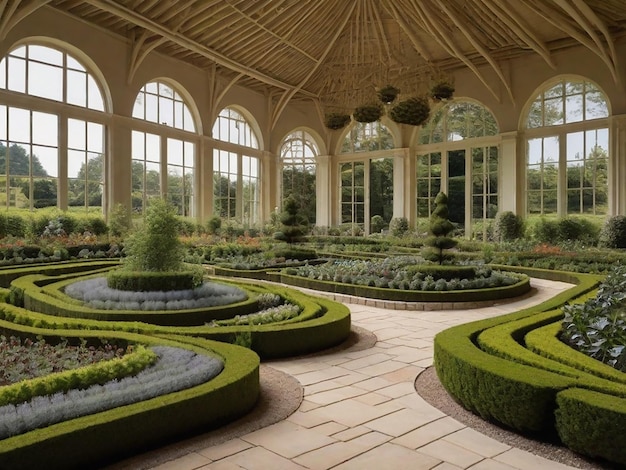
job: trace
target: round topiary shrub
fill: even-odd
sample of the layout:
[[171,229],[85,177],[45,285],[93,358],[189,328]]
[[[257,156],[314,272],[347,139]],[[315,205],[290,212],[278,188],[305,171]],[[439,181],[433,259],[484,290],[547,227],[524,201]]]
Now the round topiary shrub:
[[500,242],[511,241],[522,238],[524,230],[523,220],[521,216],[513,213],[512,211],[506,211],[497,214],[494,227],[496,240]]
[[385,221],[382,216],[378,215],[373,215],[370,221],[370,232],[373,233],[381,233],[384,229],[386,225]]
[[626,216],[622,215],[618,215],[608,218],[605,224],[600,235],[600,242],[602,246],[609,248],[626,248]]

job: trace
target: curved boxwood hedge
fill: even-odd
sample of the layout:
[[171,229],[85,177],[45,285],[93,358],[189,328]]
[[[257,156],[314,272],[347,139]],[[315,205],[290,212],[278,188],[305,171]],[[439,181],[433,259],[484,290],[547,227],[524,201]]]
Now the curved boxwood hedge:
[[393,301],[416,302],[472,302],[493,301],[520,296],[530,291],[530,281],[527,277],[512,285],[481,289],[475,289],[448,291],[421,291],[384,288],[317,280],[283,273],[270,273],[270,278],[275,281],[279,275],[279,282],[290,285],[316,290],[354,296]]
[[[301,313],[297,317],[281,322],[262,325],[244,325],[213,327],[202,323],[194,326],[176,325],[162,325],[152,321],[153,317],[149,312],[143,312],[143,322],[126,316],[124,321],[107,321],[96,317],[101,315],[108,319],[111,311],[98,311],[91,317],[86,313],[89,309],[77,305],[74,299],[64,301],[58,290],[67,282],[72,282],[67,273],[56,283],[53,277],[31,275],[15,280],[12,285],[19,288],[27,302],[38,302],[39,308],[54,314],[38,312],[5,304],[0,304],[0,318],[17,323],[54,329],[115,330],[153,335],[160,334],[172,334],[199,337],[233,343],[238,336],[249,335],[252,349],[265,358],[290,356],[312,352],[335,346],[347,338],[350,332],[350,313],[347,307],[331,300],[316,298],[289,288],[240,282],[229,282],[249,292],[256,309],[256,297],[263,293],[274,293],[286,300],[301,307]],[[73,312],[78,309],[82,315],[58,316],[59,311]],[[177,312],[169,312],[172,318],[176,316]],[[232,317],[236,314],[231,310]]]
[[[438,334],[435,338],[434,364],[441,381],[450,394],[465,407],[487,419],[495,421],[517,430],[542,435],[559,436],[564,444],[581,453],[626,465],[626,397],[626,385],[612,381],[609,377],[601,378],[577,366],[582,360],[558,360],[565,355],[564,351],[553,353],[551,359],[525,349],[526,338],[531,337],[535,344],[542,341],[531,333],[539,328],[554,332],[554,324],[560,317],[559,307],[567,301],[577,301],[597,287],[601,279],[597,276],[539,270],[524,270],[514,267],[515,271],[523,271],[534,277],[541,277],[564,281],[576,280],[577,285],[538,306],[507,315],[453,327]],[[570,349],[569,355],[576,356],[580,353]],[[604,365],[598,362],[597,370],[602,370]],[[540,350],[550,350],[547,345]]]
[[87,416],[66,421],[9,438],[0,441],[0,468],[25,470],[36,469],[78,469],[99,467],[109,462],[159,444],[168,439],[219,426],[248,412],[256,403],[259,391],[259,357],[254,353],[244,348],[196,338],[172,337],[166,339],[118,332],[61,330],[55,331],[13,325],[3,322],[3,328],[22,334],[88,338],[102,338],[114,341],[118,340],[148,345],[166,345],[191,349],[199,354],[218,355],[224,362],[224,371],[209,382],[177,392]]

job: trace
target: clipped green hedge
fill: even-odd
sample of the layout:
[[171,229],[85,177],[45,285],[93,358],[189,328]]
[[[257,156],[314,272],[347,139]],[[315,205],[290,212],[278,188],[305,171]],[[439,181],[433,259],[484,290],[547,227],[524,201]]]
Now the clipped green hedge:
[[626,399],[582,389],[572,388],[557,394],[556,425],[559,436],[563,443],[573,450],[591,457],[604,459],[620,464],[620,468],[626,465]]
[[408,273],[421,273],[432,276],[435,280],[442,279],[449,281],[453,279],[473,279],[476,275],[476,267],[469,265],[439,265],[419,264],[421,265],[408,266],[406,269]]
[[482,289],[475,289],[448,291],[421,291],[384,288],[317,280],[288,274],[280,272],[277,278],[273,273],[269,273],[270,279],[286,284],[321,291],[383,300],[411,302],[470,302],[493,301],[520,296],[530,291],[531,287],[528,278],[523,279],[513,285]]
[[81,338],[97,338],[122,339],[129,342],[149,345],[166,345],[191,349],[200,354],[216,355],[224,361],[224,371],[209,382],[177,392],[87,416],[70,420],[8,438],[0,441],[0,468],[27,470],[44,468],[48,470],[95,468],[115,460],[159,444],[166,440],[217,427],[246,413],[255,405],[259,392],[259,358],[254,352],[236,346],[195,338],[172,336],[168,338],[158,338],[141,335],[100,331],[95,332],[67,330],[51,331],[26,327],[15,326],[16,331],[32,334],[57,334],[66,337],[80,334]]
[[107,283],[109,288],[126,291],[137,291],[141,292],[158,291],[183,290],[190,290],[198,286],[201,282],[196,271],[168,272],[143,272],[127,271],[120,269],[109,272],[107,276]]
[[[569,354],[578,358],[561,362],[566,353],[562,350],[552,354],[550,359],[526,349],[524,343],[529,336],[535,344],[545,341],[556,341],[553,325],[559,320],[561,313],[556,309],[568,301],[579,301],[595,289],[602,278],[596,276],[548,271],[544,273],[535,270],[534,276],[561,280],[576,279],[577,285],[537,306],[510,314],[453,327],[438,334],[435,338],[434,364],[442,384],[463,406],[486,419],[495,421],[522,432],[560,437],[564,443],[576,451],[626,466],[626,435],[624,427],[626,410],[626,386],[607,377],[602,378],[576,366],[584,362],[577,357],[579,353],[571,349]],[[538,328],[545,330],[541,337],[531,334]],[[551,332],[552,339],[546,338],[546,332]],[[540,349],[545,352],[549,347],[544,345]]]
[[[251,298],[242,304],[246,306],[245,310],[238,304],[216,308],[214,317],[222,315],[226,318],[253,313],[257,307],[256,296],[265,293],[274,293],[291,303],[301,306],[301,313],[296,317],[279,323],[251,326],[244,325],[213,327],[203,323],[215,318],[205,315],[200,323],[186,326],[182,318],[174,325],[164,324],[166,314],[175,319],[187,310],[154,313],[140,312],[143,316],[129,316],[134,312],[90,311],[61,292],[64,285],[75,280],[71,274],[65,274],[55,279],[46,276],[30,275],[17,279],[12,283],[25,293],[26,304],[34,310],[0,304],[0,318],[16,323],[54,329],[109,330],[132,332],[152,335],[161,334],[175,334],[187,337],[194,336],[232,343],[238,336],[250,334],[253,349],[263,357],[285,357],[317,351],[337,345],[347,338],[350,332],[350,313],[347,307],[337,302],[313,297],[293,289],[269,285],[257,285],[245,282],[228,282],[249,292]],[[82,276],[89,275],[83,271]]]
[[212,320],[231,318],[237,315],[246,315],[257,311],[257,302],[255,297],[251,296],[246,300],[228,305],[190,309],[155,311],[133,310],[112,310],[94,309],[83,305],[61,292],[64,286],[75,281],[76,277],[64,277],[57,282],[52,278],[40,275],[27,275],[14,280],[11,284],[12,289],[22,292],[23,298],[23,305],[27,310],[63,317],[69,317],[111,321],[143,322],[171,326],[186,326],[201,325]]
[[561,363],[575,368],[579,371],[583,371],[596,376],[602,378],[615,382],[626,384],[626,374],[583,353],[574,349],[557,338],[562,328],[562,323],[559,321],[533,330],[528,332],[525,337],[525,343],[527,348],[534,353]]

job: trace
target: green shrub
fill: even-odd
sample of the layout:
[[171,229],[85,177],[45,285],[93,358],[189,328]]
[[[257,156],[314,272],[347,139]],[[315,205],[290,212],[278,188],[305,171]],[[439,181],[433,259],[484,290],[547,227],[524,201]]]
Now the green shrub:
[[559,232],[558,223],[556,219],[548,219],[543,217],[533,226],[533,237],[538,241],[545,243],[556,243],[559,238]]
[[118,237],[124,236],[128,231],[131,224],[130,215],[126,206],[118,202],[114,207],[109,216],[109,231],[111,235]]
[[175,207],[161,198],[153,198],[150,203],[145,218],[144,226],[132,235],[127,241],[125,245],[127,256],[124,260],[123,269],[131,271],[140,271],[161,272],[170,271],[175,272],[183,269],[184,248],[178,237],[178,218]]
[[122,270],[113,271],[107,275],[107,283],[110,288],[125,291],[163,291],[192,289],[200,285],[203,279],[203,272],[201,267],[197,265],[197,269],[180,272],[138,272],[138,273]]
[[495,222],[495,228],[494,228],[496,240],[499,242],[511,241],[522,238],[524,230],[523,220],[521,216],[513,213],[512,211],[506,211],[497,214]]
[[583,217],[572,217],[568,216],[557,219],[553,219],[541,218],[536,224],[534,228],[534,238],[540,242],[553,244],[571,241],[578,241],[586,244],[595,245],[598,241],[600,231],[600,227],[590,220]]
[[610,248],[626,248],[626,216],[622,215],[618,215],[609,218],[606,222],[601,232],[600,239],[600,244],[605,247]]
[[370,224],[370,232],[373,233],[381,233],[384,229],[386,225],[386,224],[382,216],[378,215],[374,215],[371,219]]
[[222,219],[218,216],[215,215],[208,219],[207,224],[206,222],[207,228],[207,232],[212,235],[214,235],[218,234],[222,224]]
[[397,217],[391,219],[389,227],[390,234],[394,236],[401,237],[406,234],[409,230],[409,225],[407,217]]
[[10,213],[6,215],[6,224],[5,226],[6,234],[17,237],[25,237],[27,230],[27,224],[25,219],[21,216],[17,214],[10,214]]

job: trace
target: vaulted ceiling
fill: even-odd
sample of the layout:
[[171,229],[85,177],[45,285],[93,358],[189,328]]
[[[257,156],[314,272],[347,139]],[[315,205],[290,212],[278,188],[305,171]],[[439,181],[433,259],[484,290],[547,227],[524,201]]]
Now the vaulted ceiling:
[[622,0],[199,0],[21,0],[0,1],[0,34],[43,4],[62,11],[127,38],[132,47],[131,77],[147,55],[154,51],[183,60],[210,71],[228,82],[275,94],[283,107],[291,99],[320,98],[322,102],[355,100],[388,83],[412,87],[461,67],[468,67],[495,94],[492,81],[486,79],[485,70],[495,73],[502,86],[510,93],[509,82],[501,69],[504,60],[526,54],[535,54],[552,67],[555,50],[576,45],[584,45],[599,57],[618,83],[620,74],[614,44],[626,35],[626,1]]

